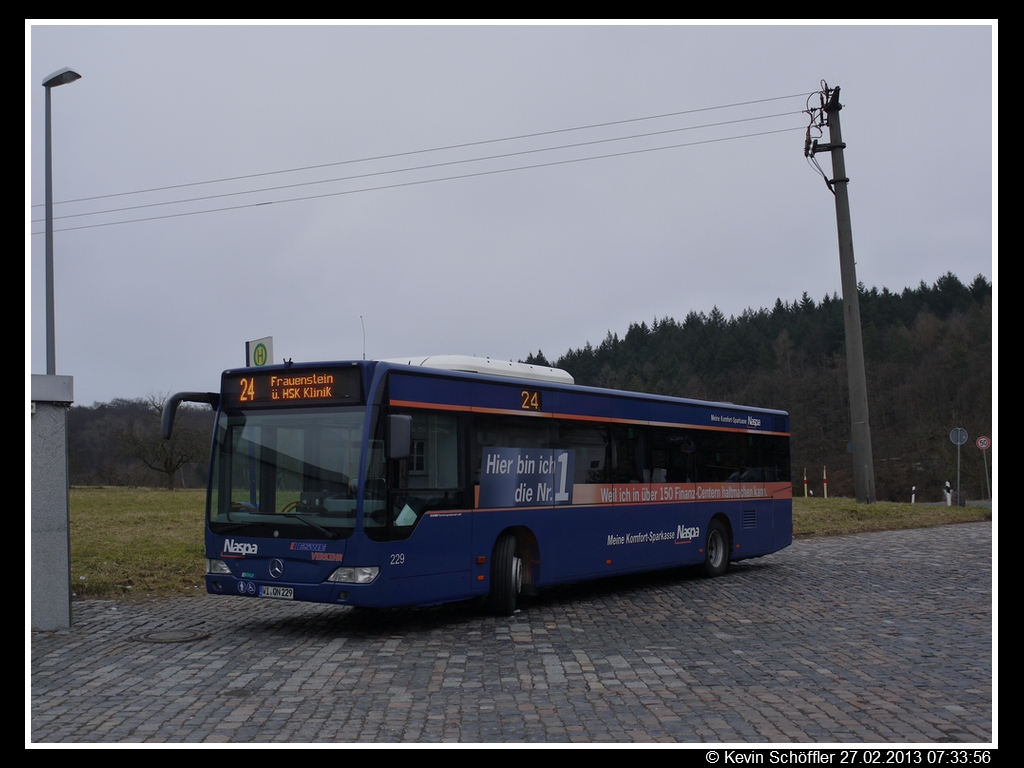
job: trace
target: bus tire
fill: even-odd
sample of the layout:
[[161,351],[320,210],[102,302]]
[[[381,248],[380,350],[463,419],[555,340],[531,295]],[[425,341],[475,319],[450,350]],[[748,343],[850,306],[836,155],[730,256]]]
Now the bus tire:
[[488,608],[491,613],[501,616],[513,615],[522,585],[522,568],[521,559],[516,556],[516,540],[513,534],[503,534],[496,543],[492,554],[491,565],[491,586],[487,601]]
[[704,567],[707,577],[714,577],[722,575],[728,569],[730,552],[728,532],[722,522],[717,519],[712,519],[709,524],[705,544],[705,556]]

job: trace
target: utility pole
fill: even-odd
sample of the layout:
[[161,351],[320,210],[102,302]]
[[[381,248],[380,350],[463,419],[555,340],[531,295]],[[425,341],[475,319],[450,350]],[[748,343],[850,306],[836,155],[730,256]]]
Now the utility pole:
[[849,180],[846,174],[839,114],[842,106],[839,102],[839,87],[830,90],[823,83],[822,102],[823,123],[829,127],[829,144],[805,143],[805,152],[811,159],[816,152],[827,151],[831,153],[833,178],[825,180],[835,198],[847,358],[853,451],[855,492],[858,503],[875,503],[875,483],[868,408],[858,285],[856,274],[848,193]]

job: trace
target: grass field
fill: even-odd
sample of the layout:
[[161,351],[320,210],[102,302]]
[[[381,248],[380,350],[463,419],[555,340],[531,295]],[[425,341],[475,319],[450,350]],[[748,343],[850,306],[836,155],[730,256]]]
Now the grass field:
[[[205,492],[201,490],[173,490],[113,487],[73,487],[70,493],[71,577],[74,596],[81,598],[139,598],[191,594],[205,590],[203,536]],[[871,505],[858,505],[851,499],[799,498],[794,499],[794,532],[797,537],[822,536],[911,528],[991,519],[991,510],[985,507],[953,507],[882,502]]]
[[110,487],[72,487],[70,494],[71,578],[73,595],[79,597],[130,597],[163,596],[204,591],[205,558],[203,539],[205,491]]

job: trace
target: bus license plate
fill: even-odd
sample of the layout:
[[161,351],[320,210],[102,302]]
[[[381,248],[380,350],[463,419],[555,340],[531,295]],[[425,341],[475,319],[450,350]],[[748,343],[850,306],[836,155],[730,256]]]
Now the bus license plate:
[[294,599],[294,588],[289,587],[267,586],[260,586],[260,597],[268,598],[287,599]]

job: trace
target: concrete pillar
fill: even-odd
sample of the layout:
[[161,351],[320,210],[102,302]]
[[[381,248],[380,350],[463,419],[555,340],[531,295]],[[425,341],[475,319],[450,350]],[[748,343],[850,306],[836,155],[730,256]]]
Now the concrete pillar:
[[69,538],[69,490],[67,412],[73,400],[73,377],[67,376],[33,374],[31,380],[31,615],[32,629],[50,630],[71,627],[70,545]]

